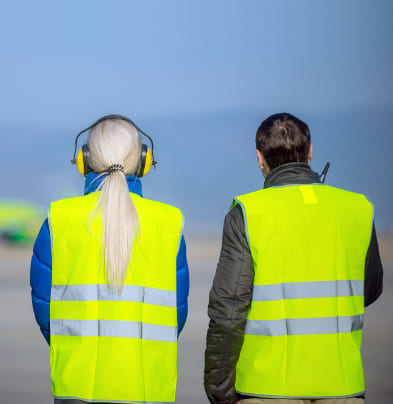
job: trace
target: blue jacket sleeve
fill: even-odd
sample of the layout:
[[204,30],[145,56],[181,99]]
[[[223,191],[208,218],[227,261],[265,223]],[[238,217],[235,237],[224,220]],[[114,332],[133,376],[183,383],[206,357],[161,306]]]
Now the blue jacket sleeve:
[[186,321],[187,316],[188,312],[188,302],[187,302],[189,290],[189,271],[186,254],[186,245],[185,241],[184,236],[182,236],[177,257],[177,270],[176,274],[177,284],[177,308],[178,336],[183,328]]
[[33,309],[36,320],[44,337],[49,344],[50,337],[49,320],[50,297],[52,277],[52,267],[51,244],[48,221],[48,219],[46,219],[43,224],[38,235],[33,248],[33,253],[30,270],[30,280]]

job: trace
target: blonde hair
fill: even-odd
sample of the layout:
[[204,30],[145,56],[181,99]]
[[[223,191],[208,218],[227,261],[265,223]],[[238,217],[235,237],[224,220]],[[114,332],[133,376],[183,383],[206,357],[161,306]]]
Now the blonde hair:
[[[138,168],[141,151],[141,139],[137,130],[129,123],[120,119],[109,119],[100,123],[91,129],[88,139],[89,155],[89,165],[93,172],[104,174],[108,173],[96,191],[101,191],[94,214],[100,213],[102,217],[102,239],[101,246],[105,271],[108,284],[112,290],[116,290],[120,293],[123,287],[125,275],[131,262],[133,244],[139,232],[139,222],[137,212],[129,193],[126,174],[135,174]],[[114,165],[120,165],[124,170],[107,170]]]

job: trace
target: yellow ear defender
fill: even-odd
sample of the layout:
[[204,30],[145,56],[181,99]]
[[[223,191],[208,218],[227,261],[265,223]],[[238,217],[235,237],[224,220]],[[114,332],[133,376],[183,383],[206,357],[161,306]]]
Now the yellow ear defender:
[[153,158],[151,150],[149,149],[147,145],[143,144],[142,145],[141,156],[139,165],[138,170],[137,174],[136,172],[137,177],[141,177],[147,174],[153,164]]
[[90,172],[89,168],[88,163],[89,152],[87,144],[84,144],[78,153],[76,157],[76,163],[78,170],[82,175],[86,176]]
[[135,123],[125,116],[119,115],[106,115],[87,128],[78,133],[75,140],[75,144],[74,157],[71,161],[72,163],[77,165],[78,170],[82,175],[86,176],[92,171],[89,165],[89,149],[87,144],[84,144],[78,153],[76,153],[77,149],[78,140],[81,135],[103,121],[109,119],[121,119],[127,121],[136,128],[138,132],[148,138],[151,144],[151,150],[146,144],[142,144],[141,154],[136,174],[137,177],[141,177],[148,173],[151,167],[156,165],[157,163],[154,158],[153,150],[154,146],[152,138],[135,125]]

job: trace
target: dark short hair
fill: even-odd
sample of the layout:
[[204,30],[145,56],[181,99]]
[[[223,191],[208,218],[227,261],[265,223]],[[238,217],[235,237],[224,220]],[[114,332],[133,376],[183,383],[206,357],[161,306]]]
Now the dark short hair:
[[288,113],[279,113],[270,116],[262,122],[257,131],[256,136],[256,147],[263,155],[270,169],[273,169],[280,165],[291,162],[307,162],[311,142],[309,126],[306,123],[294,116]]

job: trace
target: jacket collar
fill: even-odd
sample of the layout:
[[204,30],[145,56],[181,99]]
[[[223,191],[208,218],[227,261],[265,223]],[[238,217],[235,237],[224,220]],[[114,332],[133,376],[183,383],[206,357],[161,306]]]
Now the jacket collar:
[[320,184],[321,183],[319,174],[311,170],[310,166],[305,163],[299,163],[287,163],[279,166],[272,170],[268,175],[265,180],[264,184],[264,188],[267,188],[277,186],[293,185],[316,184],[314,183]]
[[[90,172],[86,177],[84,193],[85,195],[96,191],[99,186],[107,175],[106,174],[102,175],[95,173]],[[142,187],[141,182],[137,176],[133,175],[126,175],[127,182],[129,191],[138,195],[142,197]]]

